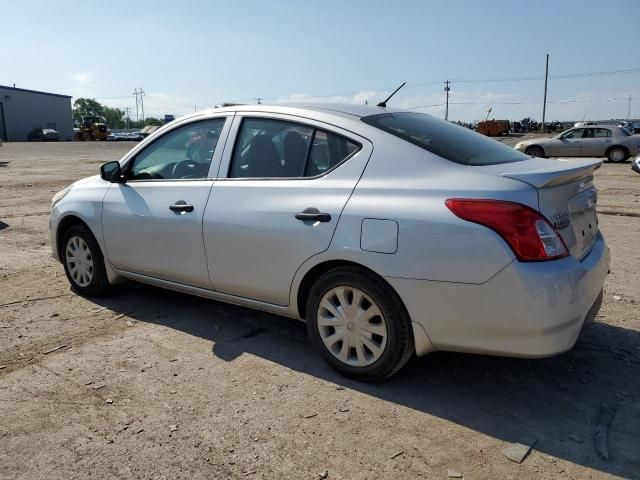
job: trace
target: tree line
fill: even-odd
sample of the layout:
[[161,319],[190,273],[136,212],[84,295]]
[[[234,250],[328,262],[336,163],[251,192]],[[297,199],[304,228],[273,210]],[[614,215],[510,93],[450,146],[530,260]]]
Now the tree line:
[[143,120],[138,121],[131,119],[127,119],[124,111],[118,108],[103,105],[94,99],[90,98],[77,98],[74,102],[72,111],[74,126],[79,127],[82,123],[82,118],[88,116],[94,116],[101,117],[108,128],[112,129],[133,128],[142,128],[145,126],[159,126],[164,124],[164,121],[155,117],[147,117]]

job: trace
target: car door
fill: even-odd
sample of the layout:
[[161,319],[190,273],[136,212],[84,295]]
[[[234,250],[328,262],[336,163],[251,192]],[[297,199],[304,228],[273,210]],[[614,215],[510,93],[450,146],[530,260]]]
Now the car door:
[[581,128],[574,128],[562,134],[557,138],[553,139],[552,146],[552,150],[548,152],[544,151],[550,156],[580,156],[580,146],[582,137],[585,129]]
[[223,116],[178,125],[130,157],[123,166],[127,183],[115,183],[111,185],[103,201],[102,224],[107,257],[110,263],[119,270],[204,288],[211,288],[202,239],[202,220],[213,182],[210,171],[217,171],[224,143],[231,121]]
[[309,258],[328,248],[343,208],[361,176],[372,150],[370,142],[349,132],[317,122],[284,115],[244,113],[235,117],[229,140],[234,139],[234,147],[225,151],[220,174],[212,191],[211,199],[205,212],[203,229],[205,249],[214,288],[220,292],[280,305],[288,305],[291,282],[298,268]]
[[588,157],[604,157],[606,151],[611,144],[612,133],[610,129],[604,128],[592,128],[586,129],[585,136],[581,140],[581,147],[580,155]]

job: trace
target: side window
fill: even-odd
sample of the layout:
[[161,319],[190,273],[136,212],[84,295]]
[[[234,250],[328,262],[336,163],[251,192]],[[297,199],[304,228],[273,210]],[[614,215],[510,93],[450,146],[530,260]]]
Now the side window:
[[210,164],[221,132],[226,118],[218,118],[209,120],[192,123],[168,132],[146,148],[135,157],[128,177],[133,180],[164,179],[195,179],[206,178],[208,173]]
[[594,136],[594,129],[592,128],[586,128],[588,129],[584,129],[584,131],[582,135],[582,138],[593,138]]
[[305,176],[313,176],[321,174],[340,163],[359,149],[359,145],[341,136],[328,132],[317,130],[315,134],[310,156],[309,162]]
[[562,137],[563,138],[573,139],[582,138],[584,131],[584,129],[574,129],[565,133]]
[[611,137],[612,135],[611,130],[607,129],[599,128],[595,129],[594,130],[594,137],[599,138],[607,137]]
[[359,149],[359,145],[339,135],[292,122],[270,119],[244,119],[237,138],[228,178],[299,178],[316,176],[325,172],[340,163]]
[[270,119],[244,119],[241,125],[233,155],[229,178],[287,178],[303,176],[308,151],[313,132],[313,128],[295,123]]

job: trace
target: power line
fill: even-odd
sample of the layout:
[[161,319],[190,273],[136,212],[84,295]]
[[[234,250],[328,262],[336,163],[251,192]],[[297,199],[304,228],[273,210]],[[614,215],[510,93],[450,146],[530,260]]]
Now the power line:
[[[628,69],[621,69],[605,71],[579,72],[549,75],[549,79],[568,79],[588,77],[609,76],[635,74],[640,73],[640,66]],[[490,78],[461,78],[449,80],[452,83],[475,83],[508,82],[537,81],[544,80],[545,76],[522,76],[518,77]],[[369,90],[377,92],[384,91],[389,91],[396,87],[386,87],[382,88],[374,88],[362,89],[355,91],[336,93],[311,94],[297,95],[302,102],[307,98],[320,98],[343,97],[351,96],[360,93],[364,90]],[[442,80],[432,80],[423,82],[407,84],[404,89],[412,89],[441,84]],[[96,97],[102,100],[130,98],[125,96],[114,96],[112,97]],[[283,97],[267,97],[260,100],[278,100]],[[249,101],[255,100],[255,98],[245,98]],[[208,102],[212,104],[216,104],[221,102]]]
[[[583,72],[550,75],[549,79],[568,79],[590,77],[607,76],[622,75],[640,73],[640,67],[636,68],[606,71]],[[545,76],[525,76],[521,77],[488,78],[455,79],[451,81],[454,83],[479,83],[502,82],[538,81],[545,79]]]
[[[497,102],[493,101],[489,102],[487,101],[483,102],[479,101],[466,101],[460,102],[450,101],[448,105],[485,105],[489,104],[494,105],[541,105],[542,101],[511,101]],[[584,103],[613,102],[617,102],[628,101],[628,97],[623,98],[613,98],[591,99],[571,99],[551,100],[547,100],[548,104]],[[426,108],[440,107],[445,105],[445,103],[437,103],[435,104],[423,105],[407,107],[405,109],[410,110]]]
[[[578,72],[550,75],[549,79],[568,79],[588,77],[609,76],[635,74],[640,73],[640,66],[635,68],[604,71],[582,72]],[[451,83],[480,83],[503,82],[537,81],[544,80],[545,76],[521,76],[517,77],[489,78],[459,78],[450,80]],[[321,98],[342,97],[351,96],[360,93],[364,90],[369,90],[377,92],[384,91],[390,91],[396,87],[390,87],[362,89],[355,91],[336,93],[311,94],[297,95],[302,102],[306,98]],[[405,89],[412,89],[441,84],[442,80],[431,80],[423,82],[406,84]],[[124,96],[114,96],[112,97],[95,97],[101,100],[131,98]],[[267,97],[260,100],[277,100],[282,97]],[[251,101],[257,98],[247,98],[241,100]],[[216,104],[221,102],[208,102],[212,104]]]
[[[556,80],[636,74],[640,73],[640,67],[603,71],[581,72],[575,72],[551,75],[547,78]],[[391,90],[395,87],[386,87],[384,88],[365,88],[355,91],[327,94],[317,94],[292,95],[290,100],[303,102],[313,99],[319,99],[337,97],[351,97],[368,90],[375,93]],[[463,78],[447,80],[449,89],[452,84],[459,83],[511,82],[534,81],[544,80],[545,76],[520,76],[518,77],[490,78]],[[145,92],[140,88],[136,88],[133,93],[136,100],[136,119],[139,120],[140,109],[144,120],[144,98]],[[431,80],[406,85],[405,89],[413,89],[440,84],[442,80]],[[546,103],[581,103],[595,101],[618,101],[622,99],[596,99],[592,100],[566,100],[550,101]],[[538,104],[542,102],[490,102],[497,105],[510,105]],[[449,102],[448,105],[480,104],[488,102]],[[414,109],[438,107],[444,104],[436,104],[424,105],[408,108]],[[131,97],[119,96],[97,97],[101,100],[122,99]],[[260,98],[260,103],[264,100],[278,102],[284,97]],[[212,105],[218,104],[222,102],[206,102]],[[257,98],[246,98],[250,102]]]
[[434,104],[417,106],[409,107],[405,107],[405,109],[410,110],[426,108],[439,107],[445,105],[442,103],[437,103],[439,104]]
[[[548,75],[550,79],[568,79],[589,77],[623,75],[640,73],[640,67],[605,71],[583,72],[578,72],[552,75]],[[518,77],[490,78],[463,78],[450,80],[450,83],[479,83],[502,82],[539,81],[545,79],[545,76],[522,76]],[[306,98],[320,98],[343,97],[355,95],[365,90],[370,90],[376,92],[390,90],[395,87],[387,87],[383,88],[371,88],[348,92],[328,94],[311,94],[299,95],[301,102]],[[412,89],[439,84],[441,84],[442,80],[432,80],[419,83],[407,83],[405,89]],[[272,97],[265,100],[277,100],[277,97]]]
[[602,99],[576,99],[562,100],[550,101],[547,103],[584,103],[605,102],[609,102],[626,101],[628,98],[606,98]]
[[640,73],[640,67],[638,68],[625,69],[608,71],[586,72],[579,73],[559,74],[550,77],[555,79],[568,78],[584,77],[603,76],[608,76],[629,74]]
[[94,98],[97,99],[102,100],[121,99],[128,99],[131,97],[129,96],[120,96],[106,97],[102,97],[98,96]]
[[[496,105],[540,105],[543,103],[539,101],[511,101],[513,102],[506,101],[502,102],[488,101],[483,102],[450,102],[450,104],[461,105],[485,105],[489,104]],[[549,103],[554,103],[552,102],[546,102]]]

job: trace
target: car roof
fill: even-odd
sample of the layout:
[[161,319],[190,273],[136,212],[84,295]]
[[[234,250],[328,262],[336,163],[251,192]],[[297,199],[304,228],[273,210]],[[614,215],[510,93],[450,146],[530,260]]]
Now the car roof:
[[331,114],[346,117],[352,117],[360,118],[372,115],[384,113],[396,113],[406,111],[401,109],[358,104],[334,103],[300,103],[258,104],[239,104],[210,109],[205,112],[209,113],[213,113],[229,111],[230,112],[241,112],[245,111],[256,112],[285,113],[290,113],[294,110],[301,111],[299,110]]
[[617,125],[605,124],[590,124],[586,125],[581,125],[577,127],[571,127],[574,128],[611,128],[615,129],[624,128]]

